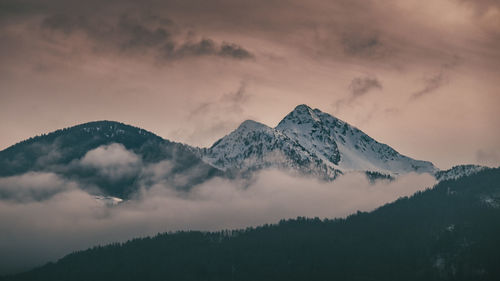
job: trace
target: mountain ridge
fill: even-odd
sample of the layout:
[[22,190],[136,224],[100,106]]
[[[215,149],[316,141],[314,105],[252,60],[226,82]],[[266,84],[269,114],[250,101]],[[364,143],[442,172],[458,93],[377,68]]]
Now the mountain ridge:
[[[305,105],[301,104],[283,118],[275,128],[253,121],[244,121],[237,129],[215,142],[209,149],[201,149],[200,152],[205,161],[221,169],[234,168],[252,169],[244,166],[245,161],[251,159],[251,163],[255,165],[272,166],[266,158],[270,152],[276,154],[280,152],[285,160],[281,159],[274,165],[278,167],[286,165],[292,168],[299,166],[304,167],[303,158],[309,158],[308,167],[301,172],[308,173],[312,170],[323,178],[328,179],[334,179],[340,174],[353,171],[367,171],[396,176],[403,173],[414,172],[420,173],[425,172],[432,174],[439,170],[431,162],[418,160],[402,155],[389,146],[378,142],[357,128],[331,115]],[[260,144],[265,149],[256,154],[253,148],[256,144]],[[266,137],[253,135],[248,132],[266,133]],[[237,158],[237,161],[225,161],[230,154],[232,159]],[[239,151],[241,155],[233,155]]]
[[[140,171],[124,181],[111,180],[98,175],[98,171],[78,164],[87,153],[114,143],[122,145],[124,149],[137,155],[142,163],[150,165],[167,161],[174,166],[162,176],[176,188],[185,189],[216,176],[232,178],[239,177],[251,177],[253,173],[266,168],[276,168],[329,181],[349,172],[364,172],[372,181],[378,178],[389,179],[408,172],[436,174],[439,170],[431,162],[418,160],[402,155],[387,145],[378,142],[357,128],[329,114],[303,104],[296,107],[282,119],[276,127],[272,128],[262,123],[251,120],[245,120],[233,131],[221,138],[210,147],[199,148],[165,139],[144,129],[118,122],[105,120],[88,122],[27,139],[0,151],[0,176],[12,176],[30,171],[41,172],[54,172],[70,179],[75,178],[91,184],[97,184],[104,193],[95,195],[125,198],[138,189],[140,184],[144,184],[144,173]],[[450,176],[474,173],[476,168],[471,166],[448,172]],[[447,171],[442,171],[439,175],[443,177]]]

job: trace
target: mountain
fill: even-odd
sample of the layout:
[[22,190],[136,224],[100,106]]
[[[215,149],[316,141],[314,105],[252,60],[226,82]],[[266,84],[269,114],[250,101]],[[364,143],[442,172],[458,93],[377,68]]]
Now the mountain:
[[279,123],[276,129],[295,140],[304,147],[320,157],[326,162],[332,163],[339,169],[344,172],[351,171],[371,171],[390,174],[398,174],[411,172],[426,173],[432,173],[438,170],[431,162],[425,161],[415,160],[399,153],[387,145],[378,142],[363,132],[347,123],[317,109],[312,109],[305,105],[299,105]]
[[[355,171],[365,172],[370,180],[392,177],[411,172],[434,174],[438,170],[432,163],[413,159],[403,155],[386,145],[376,141],[358,129],[328,114],[304,105],[299,105],[282,120],[275,129],[251,120],[244,121],[237,129],[220,139],[208,148],[197,148],[167,140],[143,129],[112,121],[99,121],[82,124],[25,140],[0,152],[0,177],[16,176],[26,173],[53,173],[67,180],[78,182],[85,189],[97,196],[105,196],[127,199],[143,187],[148,188],[156,183],[182,190],[186,190],[215,176],[230,177],[250,177],[254,172],[267,168],[276,168],[325,180],[332,180],[345,173]],[[0,192],[0,198],[8,196]]]
[[500,259],[500,185],[500,169],[483,169],[475,174],[441,182],[431,189],[398,200],[369,213],[359,212],[344,219],[307,219],[283,220],[278,224],[240,230],[213,232],[203,232],[193,231],[161,234],[151,238],[135,239],[126,243],[101,246],[68,255],[60,260],[22,274],[4,277],[4,281],[29,280],[219,280],[431,280],[500,280],[500,269],[497,264]]
[[271,128],[263,124],[248,120],[242,123],[237,129],[213,144],[211,148],[199,150],[205,161],[222,170],[235,169],[250,171],[266,167],[288,168],[307,174],[318,175],[325,179],[333,179],[344,172],[361,171],[375,172],[384,175],[396,175],[411,172],[432,174],[438,170],[431,162],[416,160],[400,154],[389,146],[378,142],[361,131],[347,123],[317,109],[312,109],[306,105],[299,105],[280,122],[277,127]]
[[234,170],[245,174],[254,171],[270,167],[288,169],[301,172],[304,174],[318,176],[325,179],[333,179],[338,175],[338,171],[318,157],[318,155],[306,149],[299,143],[290,138],[285,134],[277,130],[255,121],[247,120],[242,123],[236,130],[219,140],[210,147],[201,151],[203,160],[220,169],[225,170]]
[[[139,168],[167,161],[170,167],[163,177],[174,186],[183,189],[217,175],[221,175],[220,171],[204,162],[186,145],[169,141],[143,129],[112,121],[98,121],[82,124],[25,140],[0,152],[0,177],[19,175],[27,172],[48,173],[55,173],[67,179],[75,180],[89,186],[97,186],[101,193],[96,195],[114,196],[121,198],[126,198],[138,190],[143,171]],[[183,181],[174,181],[174,177],[178,178],[183,175],[190,179]],[[127,173],[120,174],[120,168],[124,168]],[[102,173],[109,169],[111,173]],[[190,172],[196,169],[196,173]]]

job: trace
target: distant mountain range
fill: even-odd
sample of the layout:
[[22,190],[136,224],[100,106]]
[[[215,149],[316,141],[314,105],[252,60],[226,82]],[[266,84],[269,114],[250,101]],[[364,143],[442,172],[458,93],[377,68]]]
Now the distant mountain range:
[[[296,174],[316,177],[325,180],[333,180],[343,174],[351,172],[364,172],[371,178],[392,178],[405,173],[428,173],[440,178],[454,177],[479,171],[482,167],[469,165],[447,171],[440,171],[431,162],[413,159],[399,153],[388,145],[380,143],[353,126],[317,109],[313,109],[305,105],[299,105],[282,120],[275,129],[251,120],[245,121],[235,130],[217,141],[209,148],[199,148],[166,140],[146,130],[112,121],[99,121],[82,124],[25,140],[0,152],[0,177],[14,176],[29,172],[54,173],[67,179],[73,179],[85,184],[97,196],[112,196],[120,198],[128,198],[141,186],[147,186],[152,173],[173,187],[182,190],[217,176],[230,178],[241,177],[249,177],[256,171],[266,168],[282,169]],[[123,163],[120,157],[137,157],[128,162],[127,173],[120,173]],[[113,165],[109,173],[102,173],[102,165]],[[100,153],[107,161],[95,159]],[[94,162],[88,161],[90,157]]]

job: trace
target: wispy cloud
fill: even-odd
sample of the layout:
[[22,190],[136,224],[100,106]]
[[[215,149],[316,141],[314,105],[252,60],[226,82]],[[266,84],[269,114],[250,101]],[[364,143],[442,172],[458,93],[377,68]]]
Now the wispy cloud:
[[370,92],[374,90],[382,90],[383,88],[382,83],[375,77],[366,76],[362,77],[356,77],[352,79],[348,87],[349,91],[349,95],[336,101],[334,105],[334,111],[339,112],[343,106],[349,106]]
[[351,93],[350,99],[354,100],[366,94],[370,91],[376,89],[380,90],[382,89],[382,85],[378,79],[374,77],[355,77],[351,82],[349,86]]
[[[195,123],[195,127],[188,138],[198,139],[203,136],[215,136],[219,137],[227,134],[230,129],[235,129],[240,122],[246,119],[245,110],[246,104],[252,99],[253,95],[252,93],[248,91],[248,82],[242,80],[236,90],[231,92],[221,94],[215,99],[203,102],[200,103],[189,112],[188,117],[191,123]],[[185,134],[186,129],[183,130]]]
[[142,164],[141,158],[134,153],[129,151],[121,144],[113,143],[113,144],[101,146],[95,149],[88,151],[80,161],[80,165],[97,169],[100,174],[112,180],[118,180],[127,177],[133,176],[138,174]]
[[447,83],[447,80],[443,72],[442,72],[437,73],[437,74],[424,78],[424,84],[423,88],[413,93],[411,96],[412,99],[417,99],[436,91]]

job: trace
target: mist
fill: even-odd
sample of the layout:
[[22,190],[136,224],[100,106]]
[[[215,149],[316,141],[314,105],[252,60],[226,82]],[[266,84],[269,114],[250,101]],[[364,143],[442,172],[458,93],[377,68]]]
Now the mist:
[[167,167],[166,163],[161,162],[156,165],[145,167],[151,185],[142,187],[134,198],[114,206],[108,205],[83,190],[81,183],[64,179],[52,173],[29,173],[19,176],[0,179],[0,191],[10,195],[0,198],[0,223],[2,227],[0,234],[0,274],[19,272],[58,259],[71,252],[94,246],[177,230],[214,230],[239,228],[277,222],[281,219],[292,218],[299,216],[327,218],[344,217],[357,211],[370,211],[384,204],[433,186],[436,180],[431,176],[424,174],[410,174],[401,176],[392,181],[382,180],[370,183],[363,173],[353,173],[342,176],[333,182],[324,182],[312,178],[295,176],[279,170],[265,170],[258,173],[250,180],[214,178],[194,187],[188,191],[178,191],[155,173]]

